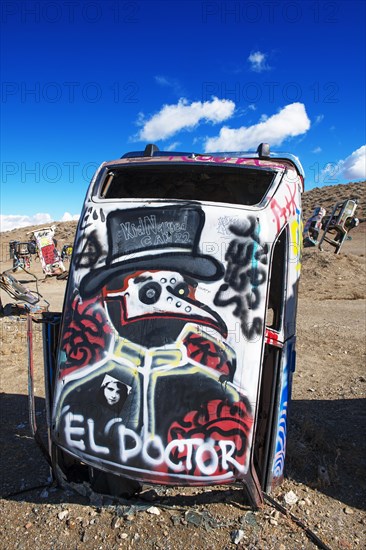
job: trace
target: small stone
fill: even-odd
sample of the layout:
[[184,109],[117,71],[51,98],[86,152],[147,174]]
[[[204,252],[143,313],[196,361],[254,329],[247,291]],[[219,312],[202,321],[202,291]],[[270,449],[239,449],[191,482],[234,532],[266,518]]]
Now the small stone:
[[31,521],[30,523],[29,521],[26,525],[25,523],[25,527],[27,530],[30,529],[30,528],[32,525]]
[[119,536],[119,538],[123,539],[127,539],[128,538],[128,534],[126,533],[121,533]]
[[75,519],[76,522],[81,523],[83,520],[84,519],[80,516],[77,516]]
[[354,511],[349,507],[345,507],[344,509],[344,513],[348,515],[350,515],[354,513]]
[[160,508],[154,507],[156,506],[152,506],[148,508],[147,507],[146,512],[150,514],[159,516],[161,513],[159,509]]
[[287,505],[292,505],[296,504],[298,500],[299,500],[297,496],[293,491],[290,491],[284,495],[284,499]]
[[244,520],[245,522],[253,527],[258,527],[258,524],[254,513],[252,512],[247,512],[245,516],[244,515]]
[[64,510],[60,512],[59,511],[58,516],[59,520],[62,520],[66,518],[69,512],[67,511],[69,510]]
[[235,544],[237,545],[243,539],[244,535],[244,531],[242,530],[233,530],[231,533],[231,541]]
[[118,529],[120,527],[121,523],[121,519],[118,517],[114,517],[112,520],[111,525],[112,529]]
[[344,539],[340,539],[338,544],[341,549],[350,550],[351,550],[353,546],[349,541]]
[[278,521],[274,518],[270,518],[269,521],[270,524],[274,526],[277,526],[278,525]]
[[181,517],[177,515],[174,515],[170,517],[170,519],[174,526],[175,526],[179,525],[181,521]]
[[68,519],[66,522],[67,527],[71,530],[75,529],[76,525],[75,521],[71,519]]
[[203,520],[203,518],[201,514],[192,510],[190,510],[185,513],[185,518],[187,521],[187,522],[192,524],[196,526],[197,527],[201,525]]

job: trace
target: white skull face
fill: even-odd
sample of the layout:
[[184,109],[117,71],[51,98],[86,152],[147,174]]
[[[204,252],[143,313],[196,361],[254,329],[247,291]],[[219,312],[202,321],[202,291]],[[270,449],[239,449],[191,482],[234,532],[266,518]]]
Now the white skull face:
[[181,319],[213,327],[223,333],[225,329],[223,322],[219,316],[207,306],[195,300],[195,287],[187,282],[182,275],[177,272],[167,271],[145,272],[130,278],[125,283],[124,289],[118,292],[108,292],[108,297],[114,297],[121,296],[123,301],[124,323],[148,318],[150,319],[163,317]]

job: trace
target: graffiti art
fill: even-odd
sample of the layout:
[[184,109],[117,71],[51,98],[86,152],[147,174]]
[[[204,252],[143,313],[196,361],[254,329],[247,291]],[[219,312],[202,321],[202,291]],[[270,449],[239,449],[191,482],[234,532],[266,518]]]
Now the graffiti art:
[[33,231],[34,240],[37,248],[43,271],[46,276],[53,276],[62,274],[66,271],[58,251],[57,251],[54,240],[55,228],[51,227],[49,228],[44,228],[40,230]]
[[[299,256],[290,262],[290,250],[300,250],[300,196],[304,173],[294,159],[283,158],[274,160],[258,156],[162,156],[154,149],[151,157],[134,154],[102,166],[91,183],[79,223],[72,258],[58,347],[52,402],[52,445],[92,468],[144,482],[189,485],[227,483],[242,479],[257,504],[260,500],[260,485],[268,489],[283,473],[289,380],[293,369],[289,362],[289,346],[293,349]],[[266,383],[274,388],[269,401],[262,397]],[[176,198],[171,179],[176,172],[180,198]],[[262,452],[258,440],[263,440],[268,451]]]

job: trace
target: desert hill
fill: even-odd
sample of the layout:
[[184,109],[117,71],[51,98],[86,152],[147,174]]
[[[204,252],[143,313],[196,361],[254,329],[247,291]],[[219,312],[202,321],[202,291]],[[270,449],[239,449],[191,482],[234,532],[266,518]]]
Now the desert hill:
[[349,199],[357,199],[358,203],[358,207],[356,211],[356,217],[363,221],[366,219],[366,181],[358,182],[345,184],[333,185],[321,187],[316,187],[303,193],[302,200],[303,216],[304,222],[311,215],[315,206],[322,206],[327,210],[327,214],[330,214],[332,207],[337,203]]
[[[314,208],[319,205],[324,207],[330,214],[332,206],[336,203],[347,199],[354,198],[358,199],[358,207],[355,215],[362,221],[366,220],[366,182],[360,182],[327,186],[319,188],[318,187],[304,192],[302,197],[303,219],[305,222],[312,213]],[[52,222],[56,226],[55,237],[58,242],[58,247],[61,251],[63,245],[73,243],[78,221],[69,221],[67,222]],[[29,232],[42,227],[47,227],[51,224],[43,224],[45,225],[23,227],[0,233],[0,237],[3,249],[6,243],[11,240],[28,241],[30,237]]]

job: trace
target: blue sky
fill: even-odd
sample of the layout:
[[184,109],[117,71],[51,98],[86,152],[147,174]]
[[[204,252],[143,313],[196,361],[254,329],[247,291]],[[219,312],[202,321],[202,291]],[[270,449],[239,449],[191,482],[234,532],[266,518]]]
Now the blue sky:
[[1,151],[2,166],[1,191],[2,231],[17,226],[70,218],[79,214],[89,182],[97,166],[103,161],[119,158],[125,151],[143,149],[147,142],[154,142],[162,149],[201,152],[212,150],[253,150],[262,141],[269,141],[274,151],[291,152],[300,158],[306,173],[306,188],[366,179],[365,74],[365,1],[290,1],[142,0],[138,1],[96,0],[58,0],[16,1],[1,3],[2,44]]

